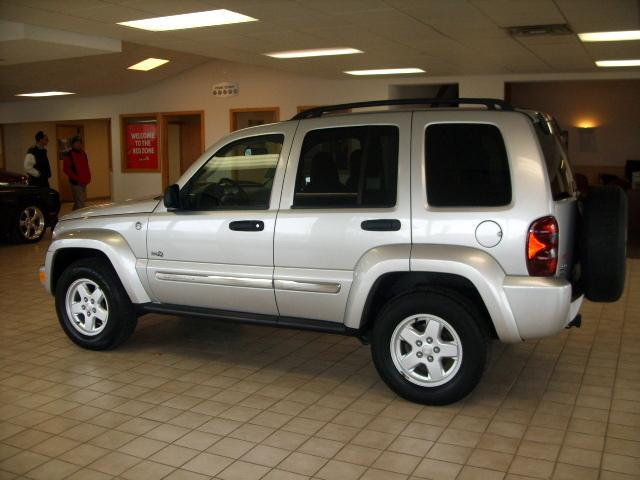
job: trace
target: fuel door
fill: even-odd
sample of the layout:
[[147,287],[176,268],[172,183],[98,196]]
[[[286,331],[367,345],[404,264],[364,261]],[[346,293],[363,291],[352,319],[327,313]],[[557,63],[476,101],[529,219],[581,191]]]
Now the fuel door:
[[503,234],[501,227],[494,221],[487,220],[482,222],[477,226],[475,234],[477,242],[484,247],[491,248],[499,244],[502,238]]

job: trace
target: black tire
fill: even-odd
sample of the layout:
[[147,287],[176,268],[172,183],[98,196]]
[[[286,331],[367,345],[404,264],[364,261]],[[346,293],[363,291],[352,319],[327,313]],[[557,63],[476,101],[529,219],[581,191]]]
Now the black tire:
[[[427,289],[409,293],[396,297],[387,303],[376,320],[373,328],[371,344],[373,361],[381,377],[392,390],[405,399],[415,402],[432,405],[442,405],[455,402],[463,398],[473,390],[479,381],[484,371],[488,354],[488,336],[483,319],[471,302],[457,292],[443,289]],[[423,386],[409,380],[407,375],[402,373],[394,363],[391,343],[395,328],[408,318],[420,314],[430,314],[444,320],[454,329],[460,340],[462,347],[461,362],[456,371],[451,369],[451,378],[445,379],[446,383],[434,386]]]
[[[35,204],[26,204],[19,207],[14,214],[14,237],[18,242],[25,243],[36,243],[40,241],[46,232],[46,218],[44,211],[40,205]],[[31,222],[35,220],[35,222],[25,226],[22,222],[27,221],[27,217],[32,217],[28,220]]]
[[618,300],[624,291],[626,260],[627,230],[627,198],[625,192],[617,186],[599,186],[590,188],[582,201],[582,211],[580,241],[581,265],[581,282],[586,298],[596,302],[613,302]]
[[[88,258],[74,262],[63,272],[57,283],[55,292],[56,308],[59,321],[66,334],[73,342],[82,347],[91,350],[103,350],[116,348],[131,336],[137,325],[137,316],[133,306],[117,275],[108,261],[100,258]],[[96,284],[101,290],[106,301],[108,315],[103,328],[100,332],[94,335],[85,335],[74,326],[67,310],[67,295],[73,284],[81,279],[85,279]]]

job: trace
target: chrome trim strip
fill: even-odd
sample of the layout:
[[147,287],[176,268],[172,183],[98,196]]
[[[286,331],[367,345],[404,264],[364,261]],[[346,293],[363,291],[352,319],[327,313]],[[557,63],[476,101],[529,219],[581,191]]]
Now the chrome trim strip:
[[337,283],[306,282],[288,280],[274,280],[274,285],[275,289],[283,290],[322,293],[337,294],[341,289],[341,284]]
[[269,289],[273,288],[272,280],[261,278],[237,277],[189,273],[185,274],[177,273],[155,272],[156,280],[173,281],[187,283],[195,283],[215,285],[252,288],[265,288]]

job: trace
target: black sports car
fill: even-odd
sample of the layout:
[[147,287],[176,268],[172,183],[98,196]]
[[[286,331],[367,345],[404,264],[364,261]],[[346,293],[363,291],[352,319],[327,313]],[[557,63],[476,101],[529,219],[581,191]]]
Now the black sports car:
[[0,180],[0,234],[11,237],[16,240],[26,243],[38,242],[45,233],[47,227],[52,227],[57,223],[60,206],[59,192],[49,188],[32,186],[24,184],[23,175],[3,171]]

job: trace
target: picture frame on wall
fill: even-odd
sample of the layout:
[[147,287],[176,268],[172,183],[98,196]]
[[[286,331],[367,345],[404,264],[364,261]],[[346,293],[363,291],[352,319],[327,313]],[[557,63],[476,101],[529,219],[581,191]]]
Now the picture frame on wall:
[[57,140],[57,144],[58,160],[62,161],[72,147],[69,144],[69,139],[67,138],[58,138]]
[[145,172],[152,173],[161,171],[160,144],[159,140],[160,130],[158,118],[158,114],[133,114],[131,115],[121,115],[121,139],[122,161],[122,172]]

